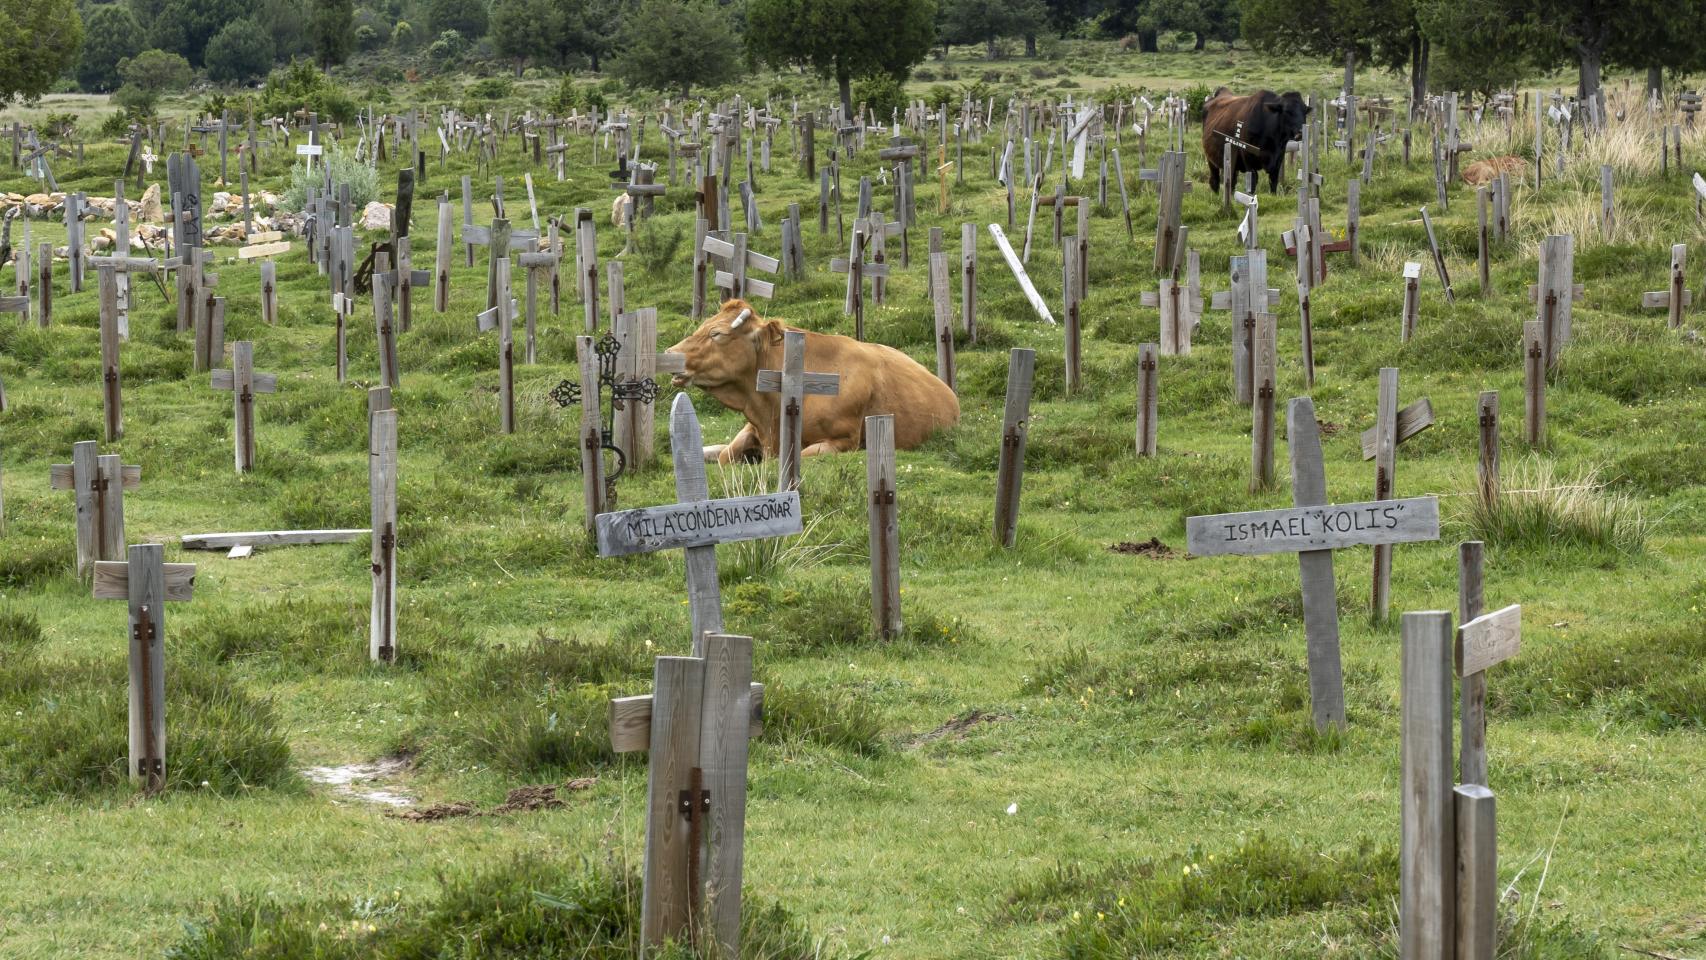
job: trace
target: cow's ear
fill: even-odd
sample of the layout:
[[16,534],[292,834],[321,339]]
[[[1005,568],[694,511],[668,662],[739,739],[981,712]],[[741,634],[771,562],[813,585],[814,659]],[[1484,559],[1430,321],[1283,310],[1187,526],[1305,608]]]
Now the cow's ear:
[[772,320],[765,323],[763,327],[765,335],[771,345],[779,345],[783,343],[785,330],[783,322]]
[[1277,113],[1281,112],[1283,108],[1283,104],[1275,102],[1264,103],[1266,110],[1272,113]]

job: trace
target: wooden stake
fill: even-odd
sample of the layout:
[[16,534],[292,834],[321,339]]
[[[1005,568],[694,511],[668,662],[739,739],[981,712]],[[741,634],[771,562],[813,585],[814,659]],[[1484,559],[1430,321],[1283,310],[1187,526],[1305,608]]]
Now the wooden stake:
[[1451,956],[1455,943],[1456,883],[1456,833],[1452,784],[1452,669],[1451,614],[1443,611],[1404,613],[1401,622],[1402,665],[1401,678],[1401,861],[1399,922],[1401,960],[1433,960]]
[[1495,960],[1500,891],[1497,874],[1496,807],[1494,794],[1485,786],[1474,783],[1456,786],[1453,793],[1455,825],[1456,895],[1455,935],[1457,960]]
[[1252,493],[1272,488],[1274,478],[1274,445],[1277,381],[1277,317],[1270,313],[1257,314],[1252,356],[1252,372],[1254,383],[1252,394],[1252,452],[1250,489]]
[[1524,336],[1525,430],[1525,440],[1532,447],[1538,448],[1544,445],[1546,372],[1545,332],[1541,321],[1526,321],[1523,325]]
[[865,417],[869,537],[870,541],[872,609],[875,633],[880,637],[889,640],[902,632],[900,597],[893,414]]
[[[1316,729],[1322,733],[1333,727],[1342,730],[1346,723],[1332,550],[1299,551],[1298,555],[1303,602],[1312,713]],[[1291,399],[1288,408],[1288,428],[1294,505],[1299,507],[1327,505],[1324,465],[1312,399],[1305,397]]]
[[977,340],[976,303],[977,257],[977,236],[975,224],[969,222],[961,224],[961,298],[962,330],[969,343],[975,344]]
[[370,557],[372,581],[370,612],[370,659],[376,662],[392,663],[396,658],[396,581],[398,456],[399,452],[397,410],[381,409],[370,413],[370,442],[369,447],[371,540]]
[[1024,456],[1030,416],[1030,405],[1034,376],[1035,350],[1014,347],[1010,352],[1001,448],[999,457],[994,524],[995,542],[1009,548],[1015,546],[1024,468]]
[[[1392,500],[1398,435],[1398,402],[1399,368],[1380,368],[1377,399],[1375,461],[1375,483],[1374,500]],[[1389,614],[1393,544],[1375,544],[1373,548],[1373,561],[1371,614],[1375,623],[1384,623]]]
[[99,301],[99,326],[104,425],[106,442],[116,442],[123,436],[122,395],[120,368],[120,335],[118,325],[118,275],[115,270],[104,268],[98,271]]
[[1497,391],[1487,391],[1480,394],[1478,402],[1479,451],[1478,468],[1478,491],[1484,505],[1490,508],[1497,502],[1500,490],[1500,453],[1498,431],[1499,407],[1499,395]]
[[1081,295],[1078,286],[1078,246],[1075,238],[1068,237],[1062,249],[1065,389],[1068,396],[1078,393],[1082,389],[1081,312]]
[[581,403],[580,441],[583,481],[584,527],[590,533],[596,531],[596,516],[606,511],[606,484],[604,476],[602,415],[599,388],[599,364],[593,336],[576,336],[576,350],[580,373]]
[[1157,346],[1152,343],[1139,344],[1139,367],[1137,400],[1136,452],[1138,456],[1155,456],[1157,447],[1158,407],[1158,377]]
[[1407,343],[1415,336],[1419,319],[1419,280],[1421,265],[1415,262],[1408,262],[1404,265],[1403,274],[1404,283],[1403,294],[1403,307],[1401,321],[1401,342]]

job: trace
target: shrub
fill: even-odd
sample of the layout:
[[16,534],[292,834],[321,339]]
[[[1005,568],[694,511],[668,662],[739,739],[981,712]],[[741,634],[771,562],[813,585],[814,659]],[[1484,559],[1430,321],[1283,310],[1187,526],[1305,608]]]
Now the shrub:
[[120,61],[119,73],[124,83],[113,97],[131,113],[141,116],[151,116],[160,97],[165,94],[180,91],[189,85],[192,77],[190,65],[182,56],[160,50],[146,50],[133,57]]
[[1538,555],[1554,555],[1562,549],[1587,553],[1600,562],[1608,562],[1642,553],[1651,525],[1638,501],[1626,495],[1610,493],[1593,468],[1570,478],[1559,478],[1552,463],[1534,456],[1504,469],[1499,496],[1489,504],[1470,488],[1458,500],[1464,505],[1454,519],[1465,528],[1467,538],[1483,540],[1490,545],[1534,552]]
[[869,107],[881,120],[890,116],[893,111],[906,109],[906,95],[900,82],[892,76],[885,74],[876,74],[857,79],[851,87],[851,97],[856,110],[861,102]]
[[674,262],[685,238],[684,228],[679,225],[669,228],[664,227],[655,220],[648,219],[643,227],[638,228],[634,234],[633,251],[635,258],[647,274],[658,274]]
[[465,92],[466,96],[471,100],[478,101],[489,101],[500,100],[511,95],[514,88],[513,80],[506,76],[494,76],[478,80],[468,85]]
[[271,116],[288,116],[300,110],[315,112],[320,119],[346,123],[354,121],[357,109],[354,100],[330,77],[316,68],[311,61],[298,59],[287,66],[268,74],[259,106],[263,114]]
[[[349,184],[352,204],[358,211],[379,194],[378,171],[340,148],[333,148],[320,158],[330,167],[333,184]],[[305,162],[292,168],[290,184],[285,193],[283,203],[284,209],[301,211],[306,203],[307,189],[311,186],[318,187],[322,185],[324,175],[317,166],[311,174]]]
[[245,84],[266,75],[273,63],[274,45],[271,32],[252,19],[245,18],[229,22],[210,39],[204,53],[204,62],[209,79],[217,83]]

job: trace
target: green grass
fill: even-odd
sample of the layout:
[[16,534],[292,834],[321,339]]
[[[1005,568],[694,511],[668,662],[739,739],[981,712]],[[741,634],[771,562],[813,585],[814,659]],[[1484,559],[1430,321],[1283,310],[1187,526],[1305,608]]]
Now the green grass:
[[[691,649],[679,554],[599,560],[583,530],[576,424],[545,396],[574,366],[581,311],[568,282],[561,316],[542,316],[538,365],[517,367],[519,433],[497,435],[495,336],[474,332],[486,268],[454,251],[450,310],[437,315],[423,296],[400,346],[399,664],[367,664],[368,543],[268,549],[240,562],[176,547],[186,532],[366,525],[365,388],[378,374],[366,300],[350,326],[350,383],[335,382],[326,282],[298,249],[279,261],[280,324],[261,323],[255,267],[216,247],[230,340],[249,339],[281,390],[258,399],[258,469],[231,473],[230,396],[209,390],[158,291],[139,288],[123,356],[126,435],[104,449],[143,467],[143,486],[126,494],[126,535],[198,566],[195,599],[166,608],[169,790],[141,801],[125,783],[125,604],[94,601],[73,574],[73,498],[48,488],[48,466],[101,432],[95,285],[73,295],[59,266],[51,330],[0,323],[0,368],[11,407],[0,419],[5,528],[0,550],[0,952],[21,958],[548,955],[571,941],[624,951],[643,836],[644,756],[609,754],[605,701],[651,688],[652,658]],[[1162,359],[1158,457],[1132,455],[1137,344],[1158,339],[1150,254],[1155,195],[1133,182],[1134,243],[1114,206],[1093,213],[1083,392],[1065,396],[1060,328],[1040,325],[980,227],[979,342],[958,344],[962,423],[897,460],[903,637],[871,635],[863,455],[808,459],[801,494],[812,532],[789,543],[719,548],[726,630],[753,636],[768,716],[752,749],[745,871],[754,924],[774,932],[774,957],[860,955],[950,960],[1118,956],[1377,957],[1391,955],[1398,813],[1399,643],[1396,624],[1370,621],[1368,550],[1335,555],[1350,728],[1326,739],[1311,730],[1294,558],[1184,558],[1184,517],[1290,504],[1284,476],[1274,491],[1248,494],[1250,412],[1232,401],[1228,318],[1208,312],[1191,356]],[[1671,242],[1703,242],[1684,177],[1661,178],[1643,141],[1617,132],[1592,142],[1541,190],[1515,186],[1512,239],[1492,249],[1492,291],[1476,290],[1474,193],[1454,183],[1449,210],[1436,210],[1423,137],[1409,168],[1389,149],[1364,193],[1361,265],[1337,256],[1315,299],[1317,385],[1305,390],[1294,296],[1279,307],[1280,398],[1310,394],[1322,419],[1329,497],[1363,501],[1375,482],[1355,437],[1373,423],[1378,369],[1401,367],[1401,403],[1429,396],[1438,422],[1399,449],[1396,493],[1442,495],[1446,539],[1395,550],[1394,610],[1456,608],[1456,539],[1487,540],[1486,604],[1524,604],[1523,652],[1489,674],[1491,787],[1499,794],[1501,881],[1513,885],[1506,956],[1597,960],[1618,943],[1680,957],[1706,954],[1698,891],[1706,887],[1706,840],[1674,825],[1705,773],[1706,367],[1698,310],[1674,333],[1638,296],[1664,286]],[[1236,51],[1120,53],[1110,44],[1066,42],[1049,61],[933,60],[909,92],[982,82],[995,97],[1195,87],[1332,89],[1339,65]],[[1540,236],[1562,226],[1577,233],[1575,336],[1549,386],[1547,445],[1531,457],[1523,445],[1519,336]],[[932,366],[923,230],[1005,218],[986,142],[969,144],[945,214],[922,177],[912,267],[895,269],[888,303],[867,310],[868,333]],[[519,785],[597,777],[560,809],[419,825],[301,781],[296,770],[397,755],[412,762],[388,787],[426,803],[495,803]],[[814,330],[852,332],[827,263],[846,243],[814,229],[817,186],[796,176],[784,128],[758,188],[767,226],[751,246],[774,255],[781,210],[802,203],[810,275],[758,309]],[[659,307],[662,345],[687,333],[692,268],[671,235],[693,235],[690,195],[674,187],[625,272],[628,305]],[[996,548],[990,530],[1008,349],[1037,349],[1037,376],[1017,548]],[[541,216],[594,209],[602,264],[622,249],[607,220],[609,155],[573,138],[567,180],[532,170]],[[1398,342],[1402,263],[1428,260],[1416,208],[1428,203],[1457,284],[1452,307],[1425,270],[1417,337]],[[1476,396],[1500,390],[1506,499],[1475,519]],[[1223,287],[1237,220],[1199,187],[1183,203],[1209,291]],[[513,135],[489,171],[462,154],[428,167],[421,198],[504,174],[518,223],[524,163]],[[91,139],[61,184],[106,196],[126,148]],[[674,500],[668,457],[620,481],[621,507]],[[1275,249],[1295,197],[1262,198],[1272,284],[1290,292],[1293,264]],[[1028,268],[1044,298],[1060,301],[1059,252],[1041,229]],[[1620,232],[1598,237],[1598,163],[1616,166]],[[823,98],[821,80],[765,75],[742,88],[758,96]],[[1323,221],[1343,224],[1344,157],[1327,153]],[[1470,157],[1525,151],[1529,132],[1486,125]],[[741,419],[694,392],[708,443],[729,439]],[[416,202],[415,266],[432,264],[435,204]],[[1160,125],[1141,147],[1127,125],[1121,150],[1129,178],[1161,148]],[[283,188],[294,156],[264,153],[256,187]],[[842,166],[848,195],[878,167],[872,150]],[[1178,552],[1169,559],[1109,550],[1152,537]],[[524,81],[509,106],[540,103],[553,81]],[[1402,79],[1367,73],[1358,92],[1399,94]],[[1195,128],[1186,134],[1190,177],[1204,179]],[[33,191],[27,179],[0,169],[0,190]],[[62,242],[59,224],[35,222],[35,239]],[[770,463],[728,483],[772,483]]]

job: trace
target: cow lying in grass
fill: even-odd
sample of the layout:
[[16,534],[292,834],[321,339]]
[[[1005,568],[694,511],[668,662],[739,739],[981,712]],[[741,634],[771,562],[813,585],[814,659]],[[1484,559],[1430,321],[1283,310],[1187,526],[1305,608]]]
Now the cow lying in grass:
[[[805,396],[803,404],[803,456],[861,449],[865,416],[894,414],[896,448],[907,449],[921,445],[935,430],[956,425],[960,412],[956,394],[932,373],[899,350],[838,335],[806,331],[805,370],[840,375],[839,394]],[[705,447],[707,462],[752,462],[779,455],[779,393],[758,393],[756,383],[759,369],[782,370],[784,330],[798,330],[774,319],[762,321],[744,299],[725,301],[719,312],[668,351],[685,355],[685,373],[674,375],[675,386],[697,386],[731,409],[744,413],[747,423],[730,443]]]

